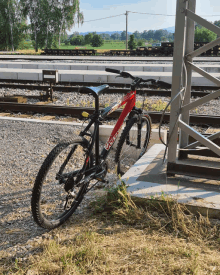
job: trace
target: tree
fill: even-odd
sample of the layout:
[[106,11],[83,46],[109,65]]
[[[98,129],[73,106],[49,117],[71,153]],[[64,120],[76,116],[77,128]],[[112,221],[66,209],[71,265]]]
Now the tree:
[[167,37],[168,33],[168,31],[166,30],[159,29],[161,30],[156,30],[154,33],[154,39],[157,40],[161,41],[162,39],[162,37]]
[[107,33],[102,33],[100,34],[103,39],[106,40],[110,40],[110,35]]
[[121,34],[120,40],[121,39],[122,40],[126,40],[126,31],[123,31]]
[[220,26],[220,20],[216,20],[218,21],[214,21],[214,25],[218,26],[219,28]]
[[75,36],[70,39],[70,44],[73,45],[79,46],[80,45],[84,45],[85,44],[85,40],[83,35],[80,35],[76,36],[75,38]]
[[118,33],[114,33],[112,34],[111,34],[110,38],[113,40],[120,40],[120,34]]
[[21,7],[20,1],[18,0],[1,0],[0,3],[0,48],[6,49],[11,48],[12,52],[13,51],[18,47],[19,43],[23,38],[22,33],[25,29],[26,23],[25,25],[23,13]]
[[79,6],[80,2],[79,0],[59,0],[57,7],[58,9],[58,19],[57,17],[59,24],[59,47],[60,45],[60,40],[62,32],[67,29],[70,30],[75,24],[75,20],[77,19],[78,24],[81,23],[82,25],[84,18],[84,17],[80,10]]
[[201,28],[196,28],[195,31],[195,42],[210,42],[216,39],[218,35],[213,32],[203,27]]
[[135,39],[140,39],[141,37],[141,33],[140,33],[137,31],[136,30],[133,34]]
[[85,40],[85,44],[91,44],[92,38],[93,38],[93,34],[91,33],[87,33],[89,34],[86,34],[84,38]]
[[58,47],[57,43],[60,45],[61,40],[64,35],[66,30],[71,28],[75,24],[76,19],[78,23],[83,23],[83,14],[81,13],[79,8],[80,0],[19,0],[22,2],[25,13],[29,18],[31,23],[32,40],[34,41],[35,51],[38,51],[38,47],[49,47],[53,44],[53,47]]
[[150,30],[147,32],[147,38],[145,39],[154,39],[154,32],[156,31]]
[[137,41],[137,46],[139,46],[140,47],[144,45],[144,41],[140,39]]
[[128,42],[128,48],[131,50],[135,49],[137,46],[137,45],[134,39],[134,35],[130,35],[130,38]]
[[94,47],[99,47],[103,45],[104,43],[104,41],[100,35],[96,34],[94,35],[93,36],[93,37],[91,41],[91,46]]

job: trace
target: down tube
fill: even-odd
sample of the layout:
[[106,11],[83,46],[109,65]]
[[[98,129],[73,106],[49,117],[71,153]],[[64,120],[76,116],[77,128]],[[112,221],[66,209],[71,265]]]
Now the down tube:
[[126,116],[132,110],[135,105],[135,94],[133,97],[128,100],[126,105],[121,114],[110,136],[104,147],[102,151],[101,156],[102,159],[106,159],[110,150],[114,143],[119,133]]

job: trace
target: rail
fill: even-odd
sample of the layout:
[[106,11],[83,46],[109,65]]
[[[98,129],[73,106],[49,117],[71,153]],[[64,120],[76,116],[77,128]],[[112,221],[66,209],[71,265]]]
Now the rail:
[[[4,111],[21,112],[26,113],[30,112],[33,113],[46,114],[63,115],[67,115],[78,118],[81,117],[81,113],[84,111],[88,112],[90,114],[94,112],[94,108],[84,107],[74,107],[62,106],[42,105],[26,104],[16,103],[0,102],[0,111]],[[190,115],[190,122],[191,124],[202,125],[220,125],[220,116],[197,115]],[[153,122],[159,122],[161,118],[162,112],[148,112]],[[109,117],[110,119],[118,118],[122,111],[123,110],[116,110],[116,111],[110,114]],[[170,117],[170,113],[165,113],[163,121],[165,122],[169,122]]]

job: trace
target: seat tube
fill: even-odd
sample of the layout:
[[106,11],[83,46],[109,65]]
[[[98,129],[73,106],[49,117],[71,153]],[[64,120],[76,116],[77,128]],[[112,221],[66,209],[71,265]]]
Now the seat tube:
[[[95,135],[96,139],[95,141],[95,145],[96,165],[100,164],[99,163],[99,122],[98,120],[96,124],[95,122],[95,132],[96,130]],[[98,115],[99,111],[99,101],[98,94],[95,98],[95,111]]]
[[96,161],[96,165],[100,164],[99,163],[99,122],[97,122],[96,127],[96,134],[95,147]]

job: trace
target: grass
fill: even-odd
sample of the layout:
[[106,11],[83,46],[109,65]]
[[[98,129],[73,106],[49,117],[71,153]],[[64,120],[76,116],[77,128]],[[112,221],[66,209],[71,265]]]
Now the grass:
[[[143,101],[136,101],[136,107],[139,108],[143,108],[144,105],[144,110],[149,111],[163,111],[167,105],[168,103],[169,102],[165,102],[160,99],[158,100],[154,103],[153,103],[148,99],[146,99],[143,105]],[[170,105],[167,109],[168,113],[170,110]]]
[[220,274],[220,255],[219,246],[220,242],[219,227],[210,221],[208,217],[196,216],[189,212],[186,208],[163,196],[160,200],[156,199],[150,200],[139,200],[132,198],[127,194],[126,187],[123,183],[117,187],[107,190],[105,195],[97,198],[90,206],[84,215],[74,216],[65,224],[59,228],[50,232],[52,239],[46,239],[40,244],[36,243],[37,254],[31,256],[24,261],[16,260],[8,258],[0,260],[0,274],[6,274],[120,274],[200,274]]
[[71,46],[73,45],[66,46],[65,44],[61,44],[60,49],[73,49],[77,48],[82,49],[88,49],[105,50],[121,50],[126,49],[126,45],[124,41],[116,42],[117,41],[112,41],[110,42],[104,42],[104,44],[100,47],[92,47],[92,46],[88,44],[83,46]]
[[[111,42],[106,42],[100,47],[92,47],[91,45],[77,46],[68,45],[68,46],[63,43],[62,42],[59,48],[60,49],[77,49],[75,48],[82,49],[94,49],[98,51],[99,53],[104,52],[107,50],[121,50],[126,49],[126,45],[124,41],[118,41],[120,42],[113,41],[109,41]],[[30,40],[29,42],[26,42],[26,43],[31,46],[27,49],[21,50],[17,50],[15,51],[24,54],[35,54],[39,55],[44,50],[39,49],[37,53],[35,51],[31,44]]]

